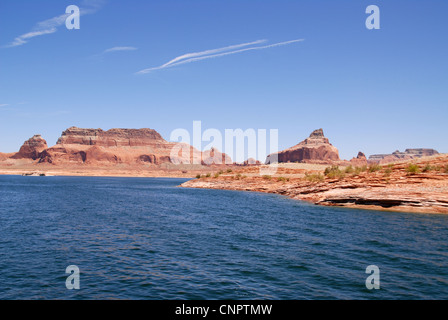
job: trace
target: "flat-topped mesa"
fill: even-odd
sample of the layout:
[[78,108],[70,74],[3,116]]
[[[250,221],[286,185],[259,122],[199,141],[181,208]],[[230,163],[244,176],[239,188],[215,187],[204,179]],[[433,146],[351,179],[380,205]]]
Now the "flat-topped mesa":
[[152,146],[156,143],[167,143],[158,132],[152,129],[113,129],[106,131],[99,129],[85,129],[74,127],[72,127],[63,132],[57,143],[59,145],[65,145],[69,144],[93,146],[114,147],[137,147]]
[[406,149],[404,153],[418,157],[430,156],[439,154],[439,152],[433,149],[419,148],[417,149]]
[[439,152],[433,149],[417,148],[413,149],[406,149],[404,152],[396,151],[391,154],[374,154],[369,157],[369,162],[384,164],[398,161],[403,160],[409,160],[423,157],[427,156],[431,156],[439,154]]
[[329,143],[329,139],[324,136],[323,129],[319,129],[312,132],[308,138],[296,145],[283,151],[268,156],[266,163],[276,163],[274,155],[278,157],[277,161],[280,163],[292,162],[313,163],[331,164],[337,161],[340,161],[338,149]]
[[42,135],[34,135],[33,137],[26,141],[24,143],[20,149],[16,154],[11,157],[13,159],[30,159],[34,160],[38,159],[40,155],[44,150],[48,148],[46,140],[45,140],[40,136]]
[[39,163],[49,163],[55,165],[80,164],[89,166],[111,166],[116,165],[141,166],[146,167],[155,165],[188,163],[192,164],[213,165],[213,159],[221,159],[220,164],[227,164],[232,163],[231,159],[225,154],[213,149],[203,153],[186,143],[182,149],[177,142],[168,142],[156,131],[152,129],[111,129],[107,131],[100,129],[86,129],[71,127],[63,132],[56,145],[43,151],[39,158]]

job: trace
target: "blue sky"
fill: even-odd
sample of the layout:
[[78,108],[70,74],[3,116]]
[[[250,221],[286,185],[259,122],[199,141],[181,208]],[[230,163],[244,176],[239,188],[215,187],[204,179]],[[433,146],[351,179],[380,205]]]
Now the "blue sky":
[[[369,155],[419,147],[433,148],[448,153],[448,58],[447,23],[448,2],[440,0],[418,1],[343,0],[273,1],[209,1],[73,0],[1,0],[0,8],[0,152],[16,152],[23,142],[35,134],[40,133],[53,146],[63,130],[71,126],[108,129],[113,128],[154,128],[168,140],[171,131],[177,128],[191,129],[193,120],[201,120],[203,128],[232,129],[279,129],[279,148],[283,149],[296,144],[308,136],[313,129],[322,128],[332,144],[339,148],[341,158],[352,158],[360,150]],[[177,57],[187,54],[264,40],[255,46],[265,46],[297,39],[304,41],[201,60],[139,74],[141,70],[158,67]],[[81,30],[67,30],[64,25],[51,25],[52,32],[41,36],[22,37],[31,32],[42,31],[42,22],[63,15],[67,6],[72,4],[80,6],[87,14],[81,16]],[[365,8],[371,4],[378,5],[381,11],[381,30],[367,30]],[[11,46],[19,38],[27,43]],[[128,50],[106,50],[126,46]]]

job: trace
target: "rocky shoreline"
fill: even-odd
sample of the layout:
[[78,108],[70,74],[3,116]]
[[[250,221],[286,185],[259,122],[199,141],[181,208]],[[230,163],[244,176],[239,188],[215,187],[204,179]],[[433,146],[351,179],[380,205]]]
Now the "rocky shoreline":
[[310,202],[318,205],[402,212],[448,214],[448,154],[432,157],[383,166],[373,166],[361,168],[348,167],[337,169],[339,173],[335,176],[330,174],[326,175],[320,170],[293,169],[280,167],[278,173],[274,176],[258,176],[254,170],[243,169],[213,177],[207,177],[189,181],[181,185],[182,187],[250,191],[280,194],[295,199]]

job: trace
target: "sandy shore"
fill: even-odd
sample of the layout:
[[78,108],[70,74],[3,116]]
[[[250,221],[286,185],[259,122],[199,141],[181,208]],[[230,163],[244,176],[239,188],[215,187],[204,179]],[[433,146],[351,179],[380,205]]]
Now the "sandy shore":
[[[272,176],[260,176],[255,168],[238,170],[215,177],[197,179],[186,182],[181,187],[236,190],[272,193],[284,195],[294,199],[306,201],[319,205],[401,212],[448,214],[448,155],[434,157],[380,167],[363,168],[363,172],[351,172],[349,168],[345,173],[345,168],[340,168],[340,173],[338,177],[326,176],[321,168],[306,168],[306,165],[298,166],[281,166],[276,174]],[[412,169],[411,164],[415,164],[419,169]]]
[[0,175],[20,175],[43,174],[47,176],[76,176],[99,177],[159,177],[182,178],[194,178],[197,174],[202,174],[206,175],[208,173],[213,174],[221,169],[214,167],[207,167],[199,165],[192,165],[188,166],[184,165],[160,166],[146,166],[138,165],[134,166],[124,165],[108,166],[96,167],[83,165],[59,166],[48,164],[38,164],[27,161],[18,161],[10,162],[0,161]]

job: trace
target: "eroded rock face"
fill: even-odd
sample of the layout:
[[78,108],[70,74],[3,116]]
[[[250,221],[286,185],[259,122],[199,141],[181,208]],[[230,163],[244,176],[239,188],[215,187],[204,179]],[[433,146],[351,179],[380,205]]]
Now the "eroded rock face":
[[[340,161],[338,149],[330,144],[329,140],[325,137],[322,128],[317,130],[313,131],[309,137],[295,146],[280,152],[276,154],[278,158],[277,161],[280,163],[292,162],[313,163],[321,163],[323,164],[328,163],[330,164],[336,161]],[[268,156],[266,163],[275,162],[275,154]]]
[[46,149],[48,148],[47,143],[41,136],[42,135],[36,135],[24,142],[18,153],[17,153],[10,158],[15,159],[30,159],[35,160],[39,158],[41,153]]
[[381,154],[371,155],[369,158],[369,162],[375,163],[384,164],[405,160],[409,160],[423,157],[427,156],[431,156],[439,154],[439,152],[433,149],[417,148],[419,149],[406,149],[404,152],[396,151],[391,154]]
[[247,160],[243,162],[243,166],[252,166],[261,165],[261,162],[253,158],[251,158],[247,159]]
[[16,154],[1,153],[0,154],[0,161],[2,161],[6,160],[12,156]]

